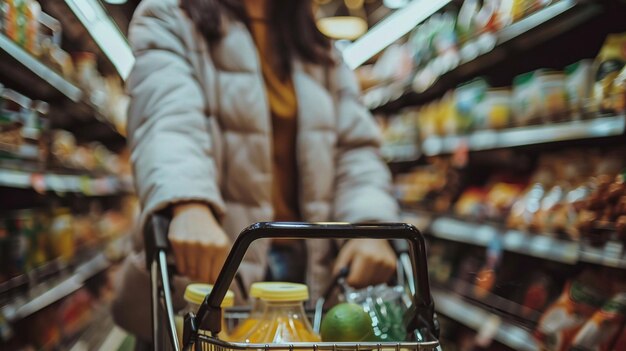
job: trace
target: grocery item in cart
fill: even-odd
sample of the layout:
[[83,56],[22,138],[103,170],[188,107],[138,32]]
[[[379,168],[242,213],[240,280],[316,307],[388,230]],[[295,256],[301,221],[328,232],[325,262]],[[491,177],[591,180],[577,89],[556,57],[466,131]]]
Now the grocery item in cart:
[[[188,285],[185,290],[184,298],[188,305],[175,317],[175,319],[177,330],[177,334],[181,339],[183,334],[184,317],[188,312],[197,313],[206,296],[212,291],[213,286],[208,284],[194,283]],[[226,294],[221,306],[224,308],[232,307],[234,306],[235,296],[233,292],[229,290]],[[222,340],[230,340],[224,320],[223,318],[221,331],[218,336]]]
[[327,312],[322,321],[320,332],[323,342],[357,342],[378,341],[373,329],[373,323],[370,315],[366,312],[362,306],[352,303],[342,303],[335,306]]
[[293,283],[281,283],[266,287],[266,292],[262,294],[261,299],[265,304],[263,316],[256,326],[252,329],[246,337],[246,342],[257,343],[278,343],[301,342],[317,342],[321,341],[321,337],[314,332],[304,310],[303,304],[309,297],[308,287],[306,285]]
[[403,321],[403,316],[406,311],[405,292],[403,286],[390,287],[384,284],[376,286],[371,286],[362,290],[348,291],[345,296],[347,302],[360,305],[369,314],[373,324],[372,325],[376,339],[383,342],[402,341],[406,340],[406,332]]
[[231,341],[244,341],[249,332],[257,325],[263,316],[265,304],[261,298],[269,286],[270,289],[272,284],[281,284],[283,283],[269,282],[258,282],[251,284],[249,294],[253,299],[252,307],[248,318],[239,323],[233,331],[229,334]]
[[578,278],[567,283],[560,297],[544,313],[539,322],[534,334],[536,339],[541,343],[549,350],[560,351],[566,351],[571,344],[574,338],[583,325],[604,303],[606,297],[599,288],[606,285],[606,281],[603,281],[595,271],[588,270],[583,272]]

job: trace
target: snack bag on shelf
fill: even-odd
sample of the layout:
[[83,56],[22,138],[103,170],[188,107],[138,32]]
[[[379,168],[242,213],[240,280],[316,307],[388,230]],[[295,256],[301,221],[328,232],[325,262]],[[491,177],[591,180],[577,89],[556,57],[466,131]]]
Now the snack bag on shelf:
[[547,191],[545,195],[541,200],[539,209],[534,214],[530,224],[530,231],[537,233],[545,233],[551,230],[549,224],[553,214],[562,206],[562,200],[565,198],[566,190],[563,185],[557,184]]
[[581,119],[588,107],[589,99],[593,82],[593,64],[592,60],[582,60],[570,65],[565,68],[566,78],[566,82],[565,86],[567,95],[567,100],[571,113],[573,119]]
[[565,75],[561,72],[542,70],[537,73],[536,81],[539,97],[539,104],[538,108],[540,117],[543,122],[558,122],[567,119],[568,115],[568,110],[565,86]]
[[613,347],[626,321],[626,292],[621,292],[614,296],[606,303],[586,322],[573,339],[572,348],[576,350],[590,350],[605,351],[618,350]]
[[489,85],[483,78],[478,78],[458,86],[455,92],[456,108],[456,112],[464,131],[466,131],[477,126],[484,126],[484,121],[480,120],[480,117],[477,112],[477,106],[479,106],[485,98]]
[[485,200],[485,204],[486,216],[489,218],[500,221],[504,219],[510,212],[511,208],[516,200],[518,199],[523,189],[521,184],[517,184],[508,182],[497,182],[488,189]]
[[605,114],[613,114],[623,110],[624,103],[623,99],[624,95],[619,85],[616,85],[616,79],[625,66],[626,62],[626,33],[620,34],[610,34],[607,38],[595,62],[595,81],[593,91],[593,105],[594,111]]
[[483,128],[486,129],[501,129],[506,127],[509,125],[511,117],[511,90],[508,88],[492,88],[487,91],[485,98],[481,104],[477,107],[478,121],[477,129]]
[[517,126],[523,126],[540,123],[541,119],[541,113],[539,109],[541,98],[537,85],[537,72],[529,72],[515,77],[513,81],[513,92],[511,104],[513,115],[513,124]]
[[24,28],[25,35],[24,36],[25,40],[24,45],[25,49],[35,56],[40,56],[39,29],[40,25],[39,20],[41,13],[41,6],[37,1],[33,0],[25,0],[26,4],[24,15],[25,19]]
[[597,272],[589,270],[583,272],[579,277],[567,283],[560,297],[545,311],[538,324],[534,333],[535,338],[542,344],[545,349],[556,351],[567,351],[571,345],[574,338],[585,322],[604,304],[606,297],[601,289],[602,286],[606,286],[608,283],[598,276]]
[[484,218],[485,210],[484,205],[485,203],[486,193],[484,189],[477,187],[468,187],[462,194],[454,206],[454,213],[459,216],[476,220],[480,220]]

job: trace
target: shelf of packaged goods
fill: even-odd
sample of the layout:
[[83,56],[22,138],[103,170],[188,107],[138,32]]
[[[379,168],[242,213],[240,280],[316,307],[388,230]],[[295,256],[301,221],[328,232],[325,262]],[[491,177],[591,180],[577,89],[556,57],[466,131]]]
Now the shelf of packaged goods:
[[543,259],[571,265],[581,262],[615,268],[626,269],[626,255],[623,249],[623,244],[611,241],[600,247],[595,247],[579,242],[559,239],[544,235],[534,235],[515,230],[503,229],[493,225],[474,223],[443,215],[439,216],[423,212],[405,210],[402,215],[403,221],[414,225],[428,235],[445,240],[487,247],[494,239],[499,238],[504,250]]
[[437,312],[450,318],[468,327],[477,331],[480,336],[489,338],[516,350],[532,351],[539,350],[529,331],[521,327],[502,320],[499,316],[464,300],[460,297],[451,293],[436,289],[432,289],[433,297],[435,301],[435,308]]
[[0,84],[8,84],[8,88],[14,88],[21,93],[32,99],[41,100],[61,106],[57,109],[51,109],[57,112],[51,114],[54,123],[60,122],[57,117],[61,116],[65,120],[70,116],[70,120],[64,122],[66,129],[74,126],[78,129],[85,126],[85,121],[91,121],[95,126],[89,128],[88,133],[94,130],[92,140],[109,139],[113,138],[124,139],[112,124],[102,114],[96,106],[86,101],[87,97],[82,89],[40,61],[3,34],[0,34]]
[[132,188],[130,180],[123,177],[109,176],[73,175],[69,175],[50,173],[41,173],[7,169],[0,169],[0,186],[12,188],[33,189],[41,193],[49,191],[59,193],[78,193],[90,196],[104,196],[130,193]]
[[66,297],[81,288],[87,280],[99,273],[110,267],[111,263],[101,252],[87,261],[77,266],[72,274],[49,286],[32,289],[35,291],[42,291],[32,296],[30,294],[13,300],[15,301],[0,308],[0,312],[8,322],[14,322],[24,318]]
[[626,118],[622,115],[617,116],[601,117],[589,120],[566,122],[506,129],[498,131],[477,131],[465,136],[429,137],[422,142],[422,152],[427,156],[433,156],[453,153],[460,148],[465,148],[469,151],[481,151],[559,142],[598,138],[622,135],[626,129]]
[[81,89],[44,64],[3,34],[0,34],[0,51],[3,55],[11,58],[11,60],[2,59],[3,62],[1,66],[7,68],[1,76],[11,75],[12,80],[16,81],[23,93],[32,98],[51,101],[60,95],[64,96],[74,103],[80,102],[83,97],[83,93]]
[[[527,50],[532,46],[566,32],[577,25],[602,12],[602,6],[591,2],[571,0],[561,0],[524,18],[497,32],[483,35],[473,40],[472,50],[468,44],[461,48],[457,65],[441,65],[437,59],[430,62],[429,66],[440,67],[435,70],[439,72],[433,76],[433,71],[423,76],[417,71],[408,82],[390,93],[385,94],[379,87],[372,88],[371,92],[376,95],[369,106],[372,111],[389,112],[396,111],[404,107],[425,102],[439,96],[449,89],[469,79],[479,72],[506,58],[508,54],[504,50],[506,46],[510,46],[517,42]],[[414,80],[423,81],[432,81],[431,85],[419,88],[419,93],[413,90],[413,84]],[[540,30],[549,23],[555,23],[549,30]],[[369,101],[367,95],[363,100]]]
[[449,217],[442,216],[433,221],[427,233],[439,238],[481,246],[488,246],[494,239],[500,238],[503,250],[567,264],[575,264],[579,258],[579,249],[580,245],[576,242],[562,240],[543,235],[533,235],[513,230],[502,230],[494,226],[486,224],[476,224]]

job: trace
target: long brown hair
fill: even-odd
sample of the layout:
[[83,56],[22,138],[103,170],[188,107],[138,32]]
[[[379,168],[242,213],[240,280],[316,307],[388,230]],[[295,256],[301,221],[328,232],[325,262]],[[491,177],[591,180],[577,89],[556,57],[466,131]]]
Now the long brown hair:
[[[285,78],[291,73],[293,59],[298,58],[307,63],[320,64],[333,64],[330,40],[318,30],[315,22],[311,0],[268,0],[268,22],[271,48],[277,55],[275,63],[281,77]],[[250,21],[244,7],[243,0],[181,0],[181,5],[200,32],[210,44],[218,41],[223,37],[222,28],[223,15],[227,14],[242,22],[250,29]]]

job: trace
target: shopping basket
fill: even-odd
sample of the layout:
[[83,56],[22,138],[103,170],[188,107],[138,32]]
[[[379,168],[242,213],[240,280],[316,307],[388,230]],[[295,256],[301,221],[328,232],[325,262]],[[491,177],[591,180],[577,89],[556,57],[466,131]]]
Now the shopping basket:
[[[175,324],[170,280],[175,269],[168,259],[169,246],[167,236],[170,220],[166,215],[154,214],[149,220],[144,231],[146,251],[146,260],[151,278],[151,293],[153,346],[155,350],[208,350],[212,351],[253,350],[276,351],[280,350],[343,351],[363,351],[367,350],[390,351],[428,351],[438,349],[438,325],[435,317],[434,305],[430,292],[424,237],[414,226],[403,224],[288,223],[278,222],[267,222],[254,224],[245,229],[236,239],[211,292],[204,300],[196,314],[189,313],[185,316],[182,348],[179,343]],[[408,310],[405,320],[410,341],[396,342],[349,342],[335,343],[323,342],[315,343],[259,344],[221,341],[217,336],[220,331],[222,311],[220,305],[232,282],[250,244],[259,239],[265,238],[304,239],[350,239],[365,238],[388,239],[404,239],[408,244],[408,251],[412,269],[410,281],[414,282],[412,305]]]

